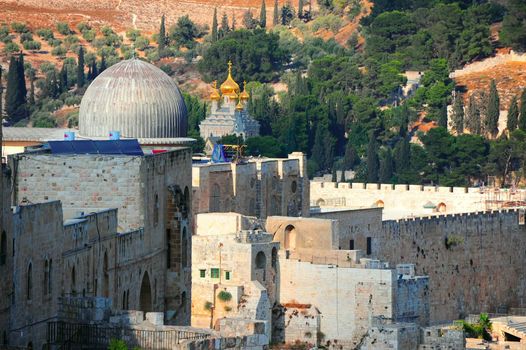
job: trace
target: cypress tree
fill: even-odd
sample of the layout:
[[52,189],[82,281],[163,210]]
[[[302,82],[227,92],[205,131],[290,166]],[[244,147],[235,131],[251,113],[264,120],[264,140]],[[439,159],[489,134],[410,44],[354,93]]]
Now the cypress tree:
[[228,33],[230,30],[228,22],[228,17],[226,13],[224,13],[222,17],[221,27],[220,29],[221,35],[219,36],[223,37],[226,33]]
[[30,85],[29,104],[32,106],[34,106],[36,101],[35,100],[35,88],[34,84],[35,78],[35,70],[33,69],[31,69],[29,73]]
[[394,164],[396,173],[400,174],[409,169],[410,161],[410,149],[409,138],[406,137],[398,142],[395,147],[394,152]]
[[24,56],[22,52],[20,52],[19,57],[17,62],[18,74],[19,82],[19,86],[21,97],[22,104],[26,105],[27,101],[27,91],[25,77],[25,71]]
[[100,65],[98,72],[98,74],[102,73],[107,68],[106,64],[105,57],[106,56],[102,55]]
[[92,74],[94,80],[98,75],[98,73],[96,61],[95,60],[92,64]]
[[68,83],[67,74],[66,65],[64,64],[61,69],[59,77],[59,81],[60,91],[63,92],[67,91],[68,89]]
[[453,126],[457,134],[462,134],[464,130],[464,106],[462,96],[458,95],[457,95],[454,102],[453,109],[452,120],[453,118]]
[[322,170],[326,169],[325,155],[324,144],[324,139],[327,135],[324,131],[324,127],[321,126],[316,129],[314,140],[314,146],[313,144],[311,159],[318,165],[317,170]]
[[213,22],[212,25],[212,41],[217,41],[218,37],[218,27],[217,12],[217,8],[214,8]]
[[382,183],[387,183],[391,182],[393,175],[393,160],[391,152],[392,151],[388,148],[385,153],[380,163],[380,175],[379,175],[381,184]]
[[500,110],[500,102],[498,92],[496,86],[495,80],[492,80],[490,86],[490,90],[489,94],[487,107],[486,126],[486,131],[490,133],[493,137],[498,133],[498,125]]
[[260,24],[261,28],[266,28],[266,5],[265,0],[262,0],[262,2],[260,12]]
[[519,128],[524,131],[526,131],[526,88],[522,91],[520,99],[520,111],[519,124]]
[[481,121],[480,110],[479,110],[475,100],[474,95],[471,95],[469,99],[466,118],[466,126],[469,131],[473,134],[481,135]]
[[379,168],[378,147],[376,138],[373,132],[370,133],[368,146],[367,153],[367,183],[377,183],[379,178]]
[[159,57],[164,57],[166,42],[166,35],[165,20],[165,16],[163,13],[161,20],[158,39],[158,51]]
[[279,24],[279,12],[278,1],[276,0],[274,1],[273,16],[273,26],[275,26]]
[[7,82],[5,103],[6,103],[5,109],[8,117],[11,121],[16,122],[26,117],[27,116],[26,105],[26,98],[27,90],[26,90],[24,77],[20,78],[20,60],[12,56],[10,61],[9,70],[7,76]]
[[302,19],[303,17],[303,10],[304,4],[303,0],[299,0],[298,7],[298,18]]
[[443,103],[442,107],[439,110],[438,122],[438,126],[442,127],[447,129],[448,123],[447,107],[447,103]]
[[77,88],[82,88],[85,84],[85,77],[84,70],[85,66],[84,57],[84,50],[82,46],[80,46],[78,55],[77,74]]
[[351,169],[358,163],[359,159],[358,155],[354,147],[350,141],[348,141],[346,147],[344,156],[343,161],[343,170],[347,170]]
[[233,14],[231,29],[233,31],[235,31],[236,27],[236,19],[235,14]]
[[510,133],[516,129],[517,129],[518,124],[519,112],[517,100],[517,96],[514,96],[510,104],[509,110],[508,111],[507,124],[507,128]]
[[337,171],[335,167],[333,167],[332,174],[332,182],[334,183],[338,182],[337,179]]

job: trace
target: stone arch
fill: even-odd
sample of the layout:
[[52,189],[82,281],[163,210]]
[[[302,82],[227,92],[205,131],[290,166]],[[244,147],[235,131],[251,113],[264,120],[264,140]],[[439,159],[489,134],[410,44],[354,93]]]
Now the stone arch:
[[26,298],[27,300],[31,300],[32,298],[33,282],[32,269],[32,263],[30,262],[28,266],[26,279]]
[[263,251],[259,251],[261,252],[258,252],[255,259],[256,269],[264,269],[266,266],[266,256],[264,252]]
[[220,211],[220,207],[221,191],[220,186],[216,183],[215,182],[212,186],[209,208],[209,212],[218,212]]
[[376,207],[380,208],[384,208],[385,205],[383,200],[377,200],[375,203]]
[[272,268],[277,269],[277,258],[278,260],[277,253],[277,248],[275,247],[272,248],[271,258],[271,262]]
[[316,206],[325,206],[326,203],[324,199],[320,198],[316,201]]
[[140,295],[139,299],[140,305],[140,310],[144,312],[151,312],[153,308],[152,307],[152,294],[150,280],[148,272],[146,271],[143,276],[143,277],[140,289]]
[[102,296],[106,298],[110,297],[109,296],[109,275],[108,256],[106,251],[104,252],[103,265],[103,270],[102,268],[103,275],[102,284],[103,282],[102,291]]
[[445,203],[442,202],[437,205],[437,211],[441,213],[445,213],[447,211],[447,207]]
[[181,259],[182,267],[184,268],[188,266],[188,245],[187,228],[183,226],[182,235],[181,254]]
[[297,237],[297,230],[293,225],[289,225],[285,228],[284,233],[284,246],[286,250],[292,249],[296,249]]
[[0,266],[6,264],[7,256],[7,236],[5,231],[2,231],[0,241]]

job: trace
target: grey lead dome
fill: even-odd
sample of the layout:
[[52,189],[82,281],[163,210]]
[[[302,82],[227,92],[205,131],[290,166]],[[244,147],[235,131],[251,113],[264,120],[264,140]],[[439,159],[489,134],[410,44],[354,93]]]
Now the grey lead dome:
[[81,136],[96,137],[107,137],[110,131],[120,131],[122,137],[145,138],[168,138],[187,137],[187,109],[180,91],[175,82],[165,73],[153,65],[138,59],[131,59],[122,61],[105,70],[91,83],[81,101],[79,116],[79,132]]

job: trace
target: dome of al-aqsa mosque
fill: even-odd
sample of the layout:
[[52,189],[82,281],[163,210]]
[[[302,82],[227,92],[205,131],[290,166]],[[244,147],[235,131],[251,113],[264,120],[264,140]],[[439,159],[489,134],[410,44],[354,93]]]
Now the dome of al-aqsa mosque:
[[91,83],[82,99],[79,115],[79,134],[88,137],[107,137],[110,131],[119,131],[122,137],[150,139],[187,137],[187,109],[180,91],[175,82],[163,71],[151,64],[138,59],[131,59],[122,61],[110,67],[103,72]]

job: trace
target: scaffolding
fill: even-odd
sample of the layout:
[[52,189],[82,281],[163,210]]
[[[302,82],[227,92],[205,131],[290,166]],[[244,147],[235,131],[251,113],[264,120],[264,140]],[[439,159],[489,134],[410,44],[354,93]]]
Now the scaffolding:
[[496,177],[489,175],[487,185],[481,187],[481,191],[484,196],[485,210],[498,210],[506,208],[526,207],[526,191],[517,189],[516,184],[514,184],[509,188],[502,188],[497,185]]

